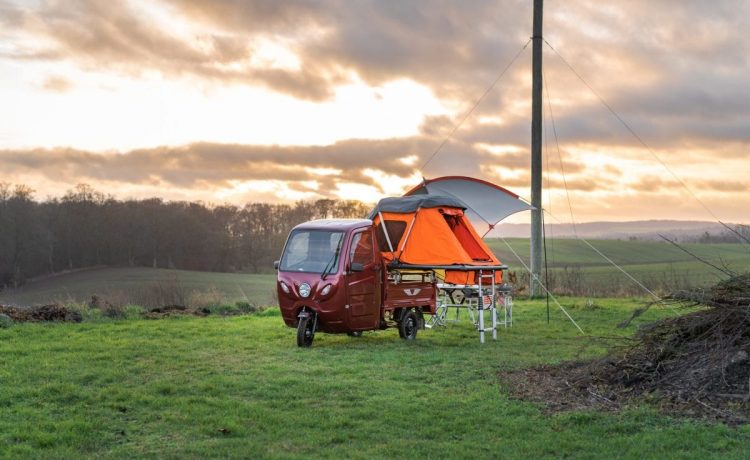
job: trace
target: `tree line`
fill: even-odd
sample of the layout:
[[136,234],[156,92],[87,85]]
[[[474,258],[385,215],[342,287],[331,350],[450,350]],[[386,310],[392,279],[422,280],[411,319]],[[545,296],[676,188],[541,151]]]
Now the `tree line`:
[[735,225],[717,234],[705,232],[698,237],[693,239],[696,243],[723,243],[738,244],[736,243],[750,244],[750,226],[738,224],[740,225]]
[[301,201],[294,204],[249,203],[244,206],[222,205],[212,206],[197,202],[167,201],[158,198],[118,200],[81,183],[62,197],[39,201],[34,198],[34,192],[29,186],[0,183],[0,289],[19,286],[30,278],[62,271],[95,266],[141,266],[227,272],[262,272],[272,270],[273,260],[277,259],[287,235],[295,225],[311,219],[365,217],[371,207],[358,201],[322,199],[315,201]]

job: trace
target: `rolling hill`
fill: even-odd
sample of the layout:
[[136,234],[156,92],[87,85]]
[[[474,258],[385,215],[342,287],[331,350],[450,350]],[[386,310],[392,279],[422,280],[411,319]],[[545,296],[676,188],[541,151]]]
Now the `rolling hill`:
[[[576,235],[585,238],[610,239],[626,239],[633,238],[651,240],[661,240],[658,235],[662,234],[673,239],[683,240],[697,237],[707,232],[711,234],[721,234],[727,230],[718,222],[702,221],[655,220],[645,220],[641,221],[613,222],[606,221],[577,223],[575,227],[571,224],[563,224],[549,223],[546,227],[547,237],[570,238]],[[497,226],[495,236],[502,236],[506,238],[523,238],[528,237],[530,230],[529,224],[521,224],[505,223]]]
[[[142,304],[157,296],[163,299],[162,303],[194,300],[198,298],[203,302],[217,301],[230,302],[243,301],[259,305],[275,305],[274,288],[275,274],[224,273],[145,268],[113,268],[91,269],[51,276],[31,282],[18,289],[0,292],[0,304],[29,305],[51,303],[88,302],[93,294],[120,304],[133,303]],[[663,291],[691,286],[707,286],[724,277],[723,273],[698,260],[690,254],[668,243],[651,241],[605,240],[590,240],[591,244],[641,283],[652,289]],[[572,239],[547,239],[548,265],[550,269],[552,290],[569,294],[594,296],[629,295],[643,295],[644,291],[619,270],[581,241]],[[682,244],[683,248],[698,257],[718,267],[740,272],[750,269],[750,252],[746,246],[735,244]],[[487,243],[503,262],[520,275],[523,283],[524,264],[529,264],[529,240],[525,238],[487,238]]]

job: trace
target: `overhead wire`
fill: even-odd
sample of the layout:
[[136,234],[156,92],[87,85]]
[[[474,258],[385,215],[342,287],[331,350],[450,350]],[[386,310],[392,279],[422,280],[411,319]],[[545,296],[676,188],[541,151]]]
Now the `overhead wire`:
[[425,168],[442,149],[453,136],[455,133],[476,109],[500,80],[506,73],[532,41],[530,37],[528,40],[515,55],[483,93],[476,101],[470,109],[452,129],[426,161],[420,166],[419,171],[423,172]]
[[558,135],[556,129],[556,125],[552,109],[549,89],[547,79],[543,79],[545,89],[545,93],[547,96],[548,109],[556,147],[561,174],[566,194],[567,202],[574,234],[577,238],[577,230],[573,213],[572,203],[570,197],[561,150],[560,148]]
[[[541,217],[542,221],[542,237],[544,258],[545,276],[545,283],[549,286],[549,271],[547,255],[546,232],[546,226],[543,212]],[[549,325],[550,319],[549,294],[546,294],[546,306],[547,322]]]
[[[659,301],[662,299],[618,264],[595,247],[586,239],[581,237],[578,233],[568,186],[558,137],[556,129],[556,125],[552,109],[548,84],[546,79],[543,79],[548,105],[548,110],[553,131],[556,148],[560,165],[560,168],[570,215],[570,220],[575,238],[585,244],[597,253],[601,257],[620,271],[638,286],[645,292],[652,296],[655,300]],[[548,209],[543,209],[543,214],[547,214],[554,219],[561,223]]]
[[[549,171],[550,171],[549,162],[549,141],[547,133],[548,129],[543,129],[544,147],[545,151],[543,157],[545,163],[545,167],[543,173],[546,184],[547,200],[547,204],[546,208],[552,210],[552,202],[551,185]],[[555,250],[554,233],[551,228],[547,229],[543,228],[545,232],[549,230],[551,234],[550,244],[551,248],[553,266],[555,263]],[[542,111],[545,124],[547,120],[546,112],[542,105]],[[549,101],[549,94],[546,88],[546,81],[545,84],[544,92]],[[543,70],[543,81],[546,80],[546,76]],[[546,246],[546,236],[546,234],[543,239]],[[545,248],[545,259],[546,257],[546,247]]]
[[[551,190],[549,174],[549,140],[547,134],[547,129],[544,129],[542,134],[544,139],[544,152],[543,157],[545,164],[543,174],[546,182],[547,200],[547,205],[551,208]],[[542,225],[542,236],[545,278],[545,282],[549,287],[549,270],[547,244],[547,227],[543,211],[541,215]],[[549,295],[545,294],[546,304],[546,310],[547,322],[549,325],[550,319],[550,314]],[[542,104],[543,123],[547,120],[546,113]],[[552,238],[552,250],[554,255],[554,238]],[[547,78],[543,70],[543,81]],[[549,95],[546,90],[544,92],[549,100]]]
[[537,282],[558,307],[578,330],[585,335],[584,331],[561,304],[557,299],[541,281],[536,274],[533,273],[530,268],[523,260],[507,241],[504,237],[500,236],[501,239],[511,252],[515,256],[532,278],[532,282]]
[[739,236],[731,227],[721,221],[718,217],[691,189],[656,153],[635,131],[614,109],[575,69],[544,37],[543,42],[549,47],[568,68],[598,99],[602,104],[651,155],[688,193],[695,201],[699,203],[708,214],[717,222],[732,232],[741,243],[748,244],[748,240]]

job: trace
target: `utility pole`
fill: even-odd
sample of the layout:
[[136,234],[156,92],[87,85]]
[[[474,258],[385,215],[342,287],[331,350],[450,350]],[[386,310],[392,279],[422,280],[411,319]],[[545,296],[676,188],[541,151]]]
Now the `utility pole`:
[[534,208],[531,212],[530,259],[531,276],[530,283],[530,297],[538,297],[541,293],[539,281],[542,263],[542,83],[542,60],[543,0],[534,0],[533,7],[532,92],[531,158],[531,203]]

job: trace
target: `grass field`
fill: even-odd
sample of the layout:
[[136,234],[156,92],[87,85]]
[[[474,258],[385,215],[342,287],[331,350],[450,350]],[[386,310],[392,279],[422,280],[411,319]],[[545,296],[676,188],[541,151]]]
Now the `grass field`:
[[[587,240],[595,247],[615,262],[623,265],[676,264],[696,261],[692,256],[667,242],[630,240]],[[548,261],[550,267],[561,267],[567,265],[598,266],[609,266],[609,263],[583,242],[575,239],[549,239],[547,243]],[[679,245],[695,255],[719,265],[725,262],[732,266],[750,263],[750,250],[747,245],[737,244],[708,244],[687,243]],[[518,263],[516,258],[502,240],[493,238],[485,240],[494,252],[509,263]],[[505,241],[528,263],[530,248],[528,238],[509,238]]]
[[64,304],[86,302],[95,294],[107,298],[119,298],[149,287],[165,285],[177,287],[188,295],[215,290],[226,302],[247,301],[259,305],[274,305],[275,275],[220,273],[133,267],[135,268],[99,268],[58,275],[32,282],[18,289],[0,292],[0,303],[28,305],[56,302]]
[[[0,302],[27,305],[55,302],[64,303],[87,302],[94,294],[106,297],[119,298],[152,285],[171,284],[188,293],[215,291],[228,302],[248,301],[257,305],[274,305],[274,275],[236,274],[145,268],[98,268],[54,276],[32,282],[19,289],[0,292]],[[711,285],[723,277],[721,273],[708,267],[688,254],[667,243],[642,241],[594,240],[592,244],[637,279],[651,288],[663,291],[674,288]],[[643,291],[617,269],[580,241],[567,239],[549,240],[548,246],[549,266],[553,275],[572,277],[564,271],[569,268],[580,272],[579,282],[585,289],[579,295],[644,295]],[[726,266],[737,271],[747,271],[750,267],[750,252],[743,245],[729,244],[685,244],[684,247],[694,254],[719,266]],[[523,273],[523,266],[502,240],[488,239],[488,243],[501,260],[518,273]],[[507,239],[511,247],[528,265],[529,249],[528,239]],[[558,286],[565,292],[564,282],[558,281]]]
[[[592,245],[636,279],[651,289],[661,291],[691,286],[695,287],[712,285],[721,279],[725,279],[726,275],[708,266],[689,254],[666,242],[609,240],[589,240]],[[585,285],[587,293],[594,295],[610,295],[621,292],[625,294],[645,294],[640,288],[618,269],[583,242],[573,239],[550,239],[547,244],[548,264],[551,273],[570,278],[570,272],[565,273],[566,269],[580,270],[580,283]],[[688,251],[696,256],[717,266],[739,272],[750,270],[750,249],[744,244],[680,244]],[[523,272],[523,267],[513,251],[528,265],[530,248],[528,239],[511,238],[504,241],[497,239],[486,240],[495,254],[514,271]]]
[[[161,457],[277,457],[379,458],[388,457],[485,458],[575,457],[580,458],[743,458],[750,456],[750,429],[668,418],[643,405],[621,413],[574,412],[546,415],[538,405],[509,399],[496,372],[602,353],[601,343],[584,338],[555,310],[548,326],[542,303],[517,302],[515,327],[500,332],[500,340],[482,345],[468,321],[437,330],[421,331],[416,342],[403,342],[394,330],[366,333],[361,339],[319,334],[310,350],[294,346],[294,330],[284,327],[276,309],[254,316],[120,321],[74,324],[20,324],[0,331],[0,457]],[[613,328],[637,304],[633,301],[604,301],[588,308],[582,299],[563,299],[588,335],[630,334],[634,331]],[[650,310],[639,322],[674,313],[668,310]]]

